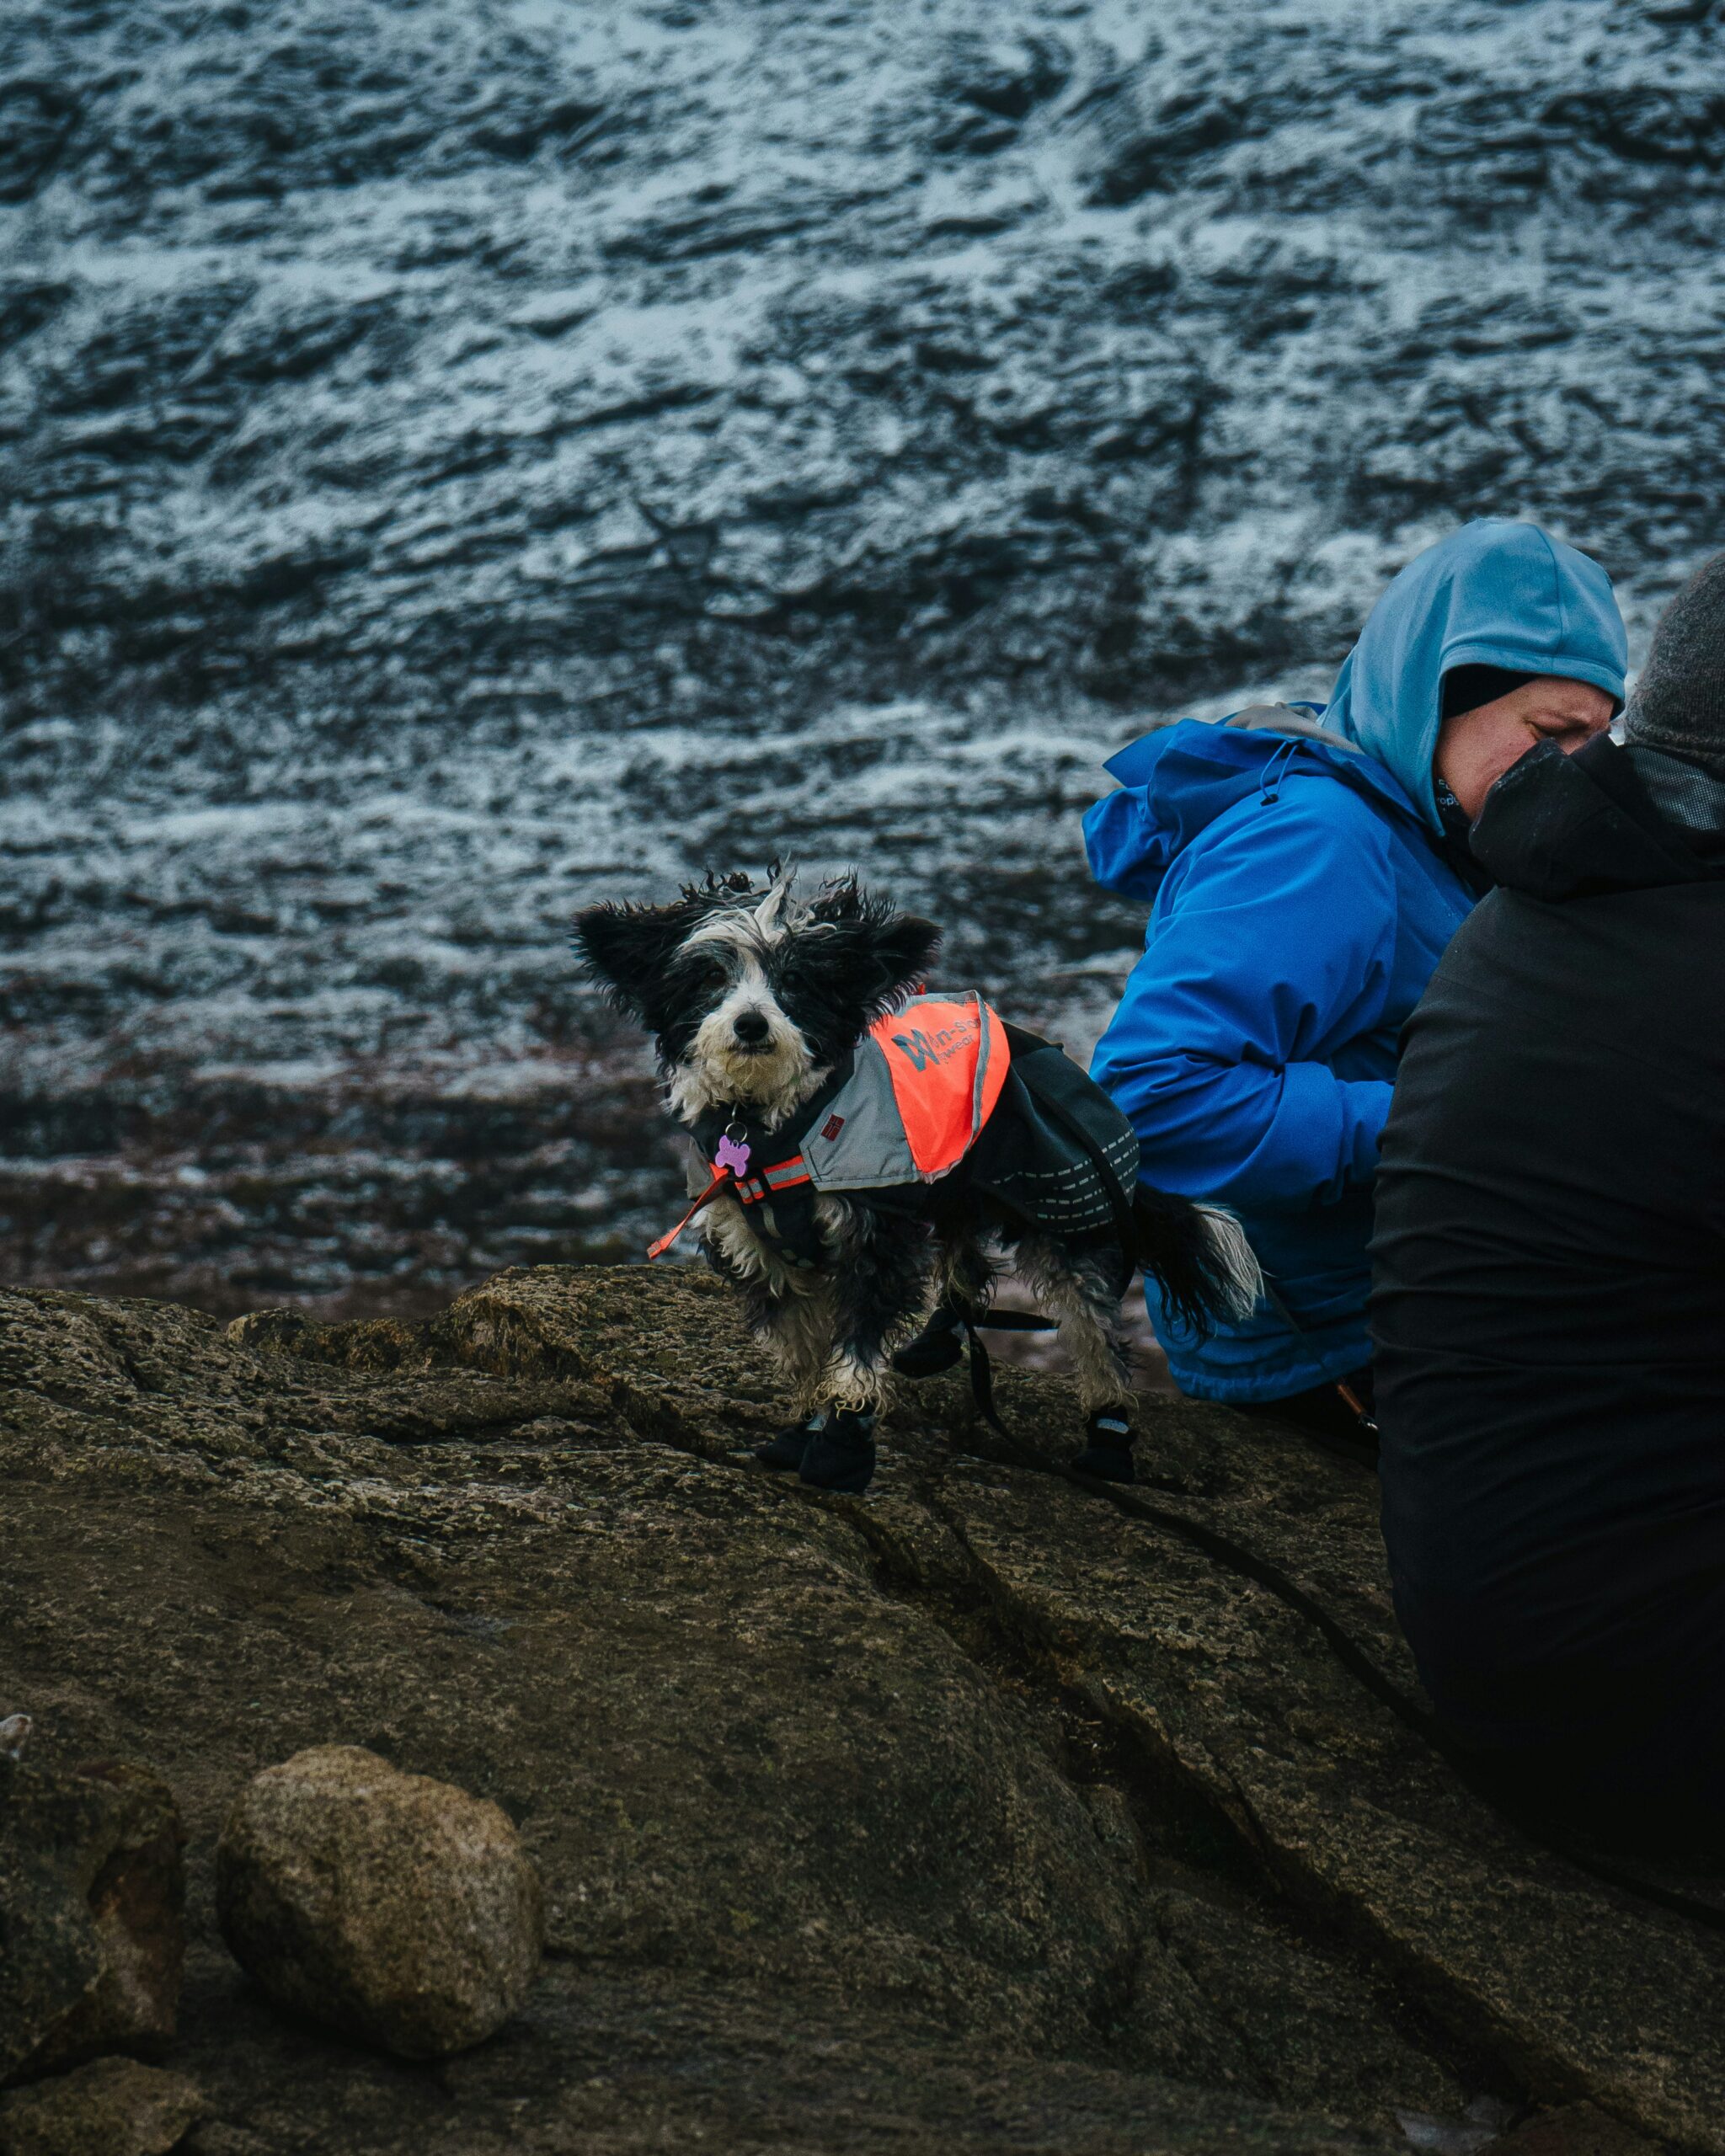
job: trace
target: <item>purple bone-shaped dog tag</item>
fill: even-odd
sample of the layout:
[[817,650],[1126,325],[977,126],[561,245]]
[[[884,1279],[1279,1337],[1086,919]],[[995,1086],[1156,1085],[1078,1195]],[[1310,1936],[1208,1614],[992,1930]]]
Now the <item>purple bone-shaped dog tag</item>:
[[727,1133],[721,1136],[713,1157],[713,1166],[716,1172],[729,1170],[740,1179],[747,1174],[751,1150],[748,1145],[734,1139]]

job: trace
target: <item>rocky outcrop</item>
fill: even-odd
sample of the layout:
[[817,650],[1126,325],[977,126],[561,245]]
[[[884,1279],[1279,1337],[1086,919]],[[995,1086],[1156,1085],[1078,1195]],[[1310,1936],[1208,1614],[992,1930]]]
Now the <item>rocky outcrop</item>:
[[217,1853],[217,1905],[222,1932],[239,1962],[276,2002],[410,2058],[443,2057],[489,2037],[518,2009],[537,1969],[543,1941],[541,1884],[511,1823],[498,1806],[426,1776],[404,1774],[359,1746],[314,1747],[258,1775],[243,1793],[224,1827]]
[[179,2146],[205,2107],[200,2091],[184,2078],[122,2057],[104,2057],[49,2081],[0,2095],[0,2156],[162,2156]]
[[[21,2075],[47,2073],[112,2048],[158,2049],[173,2037],[185,1946],[180,1823],[172,1793],[158,1778],[132,1765],[101,1764],[57,1773],[0,1750],[0,2084]],[[29,1533],[28,1511],[13,1524],[13,1536]]]
[[[0,1709],[32,1714],[39,1748],[149,1758],[174,1785],[190,1832],[193,1936],[175,2065],[206,2089],[214,2148],[503,2156],[527,2114],[601,2156],[672,2145],[916,2152],[1314,2151],[1391,2144],[1405,2113],[1435,2148],[1477,2145],[1468,2111],[1551,2138],[1564,2112],[1620,2143],[1725,2150],[1725,2058],[1715,2004],[1725,1966],[1717,1883],[1545,1844],[1494,1812],[1434,1748],[1390,1613],[1369,1476],[1270,1428],[1181,1402],[1144,1403],[1140,1485],[1106,1491],[1065,1477],[1076,1412],[1058,1380],[1002,1374],[1009,1445],[976,1425],[958,1376],[919,1387],[891,1417],[867,1499],[819,1498],[757,1470],[746,1451],[784,1412],[720,1283],[686,1273],[546,1268],[499,1276],[428,1325],[327,1326],[266,1314],[222,1328],[184,1309],[51,1295],[0,1298],[0,1467],[25,1531],[0,1580]],[[288,1753],[322,1744],[355,1745],[501,1805],[545,1880],[548,1961],[502,2032],[430,2072],[393,2065],[276,2015],[227,1956],[212,1920],[212,1857],[221,1823],[251,1775]]]

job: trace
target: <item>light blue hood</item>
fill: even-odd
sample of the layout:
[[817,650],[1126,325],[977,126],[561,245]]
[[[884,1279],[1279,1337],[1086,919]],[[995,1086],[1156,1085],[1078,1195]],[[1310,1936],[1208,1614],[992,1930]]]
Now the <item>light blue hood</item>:
[[1528,523],[1481,519],[1423,552],[1400,572],[1376,604],[1339,674],[1322,722],[1390,770],[1434,830],[1442,830],[1431,775],[1440,718],[1442,678],[1456,667],[1480,664],[1586,681],[1622,702],[1627,652],[1625,632],[1608,577],[1592,559]]
[[1099,801],[1085,816],[1086,845],[1092,875],[1103,887],[1148,902],[1189,844],[1232,806],[1258,791],[1267,767],[1289,760],[1288,734],[1299,732],[1298,768],[1321,768],[1435,836],[1442,834],[1431,771],[1440,722],[1443,675],[1459,665],[1482,664],[1586,680],[1621,702],[1626,654],[1626,635],[1609,580],[1597,563],[1530,524],[1479,520],[1416,557],[1385,590],[1341,669],[1328,706],[1263,707],[1220,723],[1187,719],[1160,723],[1106,763],[1122,790]]
[[1134,1123],[1144,1180],[1158,1188],[1232,1208],[1280,1299],[1199,1342],[1170,1320],[1151,1289],[1151,1314],[1182,1390],[1211,1400],[1275,1400],[1362,1370],[1371,1355],[1365,1320],[1373,1179],[1403,1027],[1475,896],[1439,814],[1431,776],[1445,671],[1471,664],[1583,680],[1621,699],[1626,643],[1607,578],[1593,562],[1529,525],[1474,523],[1418,556],[1390,585],[1365,626],[1327,709],[1258,707],[1214,724],[1188,718],[1157,727],[1108,760],[1119,787],[1086,815],[1086,843],[1097,880],[1149,907],[1146,947],[1096,1052],[1092,1071]]

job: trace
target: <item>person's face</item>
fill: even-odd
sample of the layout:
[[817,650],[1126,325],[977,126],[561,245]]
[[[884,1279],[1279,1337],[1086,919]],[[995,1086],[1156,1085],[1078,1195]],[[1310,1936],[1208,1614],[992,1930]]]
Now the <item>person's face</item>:
[[1498,699],[1442,722],[1434,761],[1435,773],[1450,788],[1471,822],[1478,816],[1490,788],[1515,761],[1543,740],[1553,740],[1567,755],[1608,728],[1614,712],[1613,699],[1595,686],[1555,676],[1539,676]]

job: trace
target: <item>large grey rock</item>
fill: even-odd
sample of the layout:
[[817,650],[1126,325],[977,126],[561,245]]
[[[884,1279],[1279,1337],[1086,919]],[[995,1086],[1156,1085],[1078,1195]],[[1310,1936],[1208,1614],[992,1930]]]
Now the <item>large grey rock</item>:
[[161,1780],[139,1767],[108,1764],[68,1772],[0,1753],[0,2084],[25,2072],[40,2073],[113,2047],[156,2047],[173,2037],[184,1952],[184,1886],[179,1820],[172,1793]]
[[184,2078],[123,2057],[98,2059],[61,2076],[0,2096],[0,2156],[162,2156],[176,2147],[206,2108],[200,2089]]
[[512,1824],[498,1806],[425,1776],[402,1773],[375,1753],[355,1746],[312,1748],[256,1777],[240,1796],[222,1832],[217,1860],[218,1911],[224,1934],[238,1960],[279,2004],[363,2036],[407,2058],[439,2058],[492,2035],[521,2006],[539,1965],[544,1924],[540,1881]]
[[[1398,2112],[1465,2134],[1487,2097],[1497,2116],[1583,2102],[1650,2141],[1725,2151],[1725,2067],[1715,2011],[1725,1962],[1706,1881],[1598,1872],[1534,1843],[1470,1794],[1425,1742],[1388,1603],[1370,1477],[1268,1426],[1179,1402],[1144,1403],[1143,1481],[1110,1498],[1061,1478],[1077,1415],[1059,1380],[1001,1374],[1009,1445],[976,1425],[959,1375],[913,1390],[884,1428],[879,1482],[866,1501],[819,1500],[755,1469],[746,1451],[785,1412],[722,1283],[696,1273],[543,1268],[491,1279],[427,1325],[217,1324],[183,1310],[52,1295],[0,1296],[0,1473],[26,1526],[0,1579],[0,1652],[41,1725],[113,1751],[147,1742],[181,1792],[200,1850],[256,1770],[307,1745],[358,1743],[505,1806],[545,1879],[550,1955],[516,2019],[424,2079],[275,2011],[199,1918],[178,2053],[248,2156],[502,2156],[519,2147],[524,2107],[585,2156],[640,2156],[668,2145],[878,2156],[1302,2151],[1394,2144]],[[210,1911],[214,1881],[199,1860],[192,1907]]]

